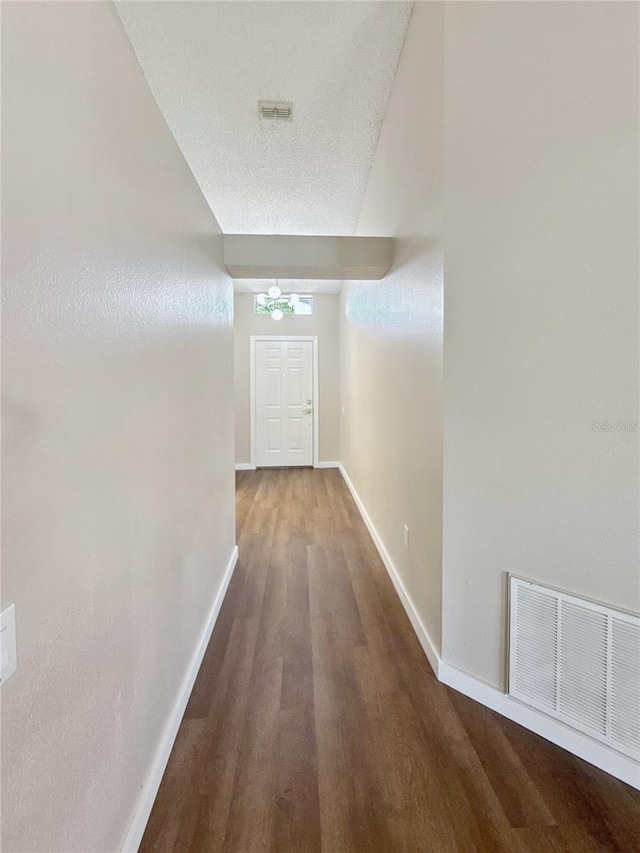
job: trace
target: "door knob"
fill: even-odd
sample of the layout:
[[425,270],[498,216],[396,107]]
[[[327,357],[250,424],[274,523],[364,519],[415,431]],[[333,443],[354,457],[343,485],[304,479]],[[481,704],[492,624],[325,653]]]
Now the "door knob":
[[303,412],[303,414],[311,414],[313,410],[312,411],[312,407],[307,407]]

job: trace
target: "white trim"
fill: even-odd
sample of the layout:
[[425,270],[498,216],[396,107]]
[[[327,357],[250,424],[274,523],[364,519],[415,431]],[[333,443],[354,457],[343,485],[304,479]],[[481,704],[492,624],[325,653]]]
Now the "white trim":
[[236,544],[232,552],[221,583],[214,600],[205,625],[191,658],[174,704],[161,737],[148,775],[145,781],[136,805],[132,821],[121,849],[122,853],[137,853],[172,749],[197,675],[215,625],[231,578],[238,559],[238,548]]
[[640,791],[640,765],[632,759],[618,752],[565,724],[523,704],[489,685],[441,660],[439,670],[439,680],[445,684],[524,727],[635,788]]
[[235,471],[250,470],[256,470],[256,466],[249,462],[250,463],[235,463]]
[[397,570],[386,549],[377,531],[343,465],[339,464],[339,469],[378,551],[385,567],[400,599],[422,647],[436,676],[439,674],[440,657],[418,613],[411,597],[404,585]]
[[510,697],[499,690],[460,670],[441,659],[418,614],[411,598],[400,578],[397,570],[343,465],[339,464],[340,471],[350,491],[430,664],[440,682],[458,691],[615,777],[640,790],[640,764],[632,759],[561,722]]
[[251,466],[256,467],[256,431],[255,398],[256,389],[255,378],[255,345],[257,341],[311,341],[313,354],[313,448],[313,466],[318,468],[319,450],[319,382],[318,335],[295,336],[291,335],[251,335],[250,340],[250,443]]
[[313,466],[316,468],[340,468],[340,463],[336,461],[320,461]]

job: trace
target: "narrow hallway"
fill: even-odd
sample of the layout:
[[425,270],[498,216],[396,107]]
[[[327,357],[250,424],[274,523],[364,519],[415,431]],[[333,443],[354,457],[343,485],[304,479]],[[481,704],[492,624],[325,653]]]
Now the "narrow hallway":
[[640,793],[441,684],[435,678],[343,480],[336,469],[271,469],[237,473],[237,493],[239,560],[193,692],[142,843],[141,851],[256,853],[260,851],[346,853],[458,853],[462,851],[633,851],[640,848]]

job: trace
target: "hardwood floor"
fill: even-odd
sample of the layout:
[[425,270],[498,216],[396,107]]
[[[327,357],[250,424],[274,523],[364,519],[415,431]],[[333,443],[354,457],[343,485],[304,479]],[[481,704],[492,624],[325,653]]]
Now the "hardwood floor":
[[598,851],[640,852],[640,793],[437,682],[338,470],[275,469],[237,474],[239,561],[190,701],[141,846],[141,852],[212,853],[453,853],[477,851],[588,853]]

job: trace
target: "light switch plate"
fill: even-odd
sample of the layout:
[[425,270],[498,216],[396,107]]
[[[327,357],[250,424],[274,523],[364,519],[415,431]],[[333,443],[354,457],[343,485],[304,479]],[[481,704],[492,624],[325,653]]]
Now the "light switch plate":
[[15,621],[15,604],[12,603],[3,610],[0,614],[0,657],[1,661],[0,670],[0,683],[4,683],[16,670],[17,666],[16,638]]

